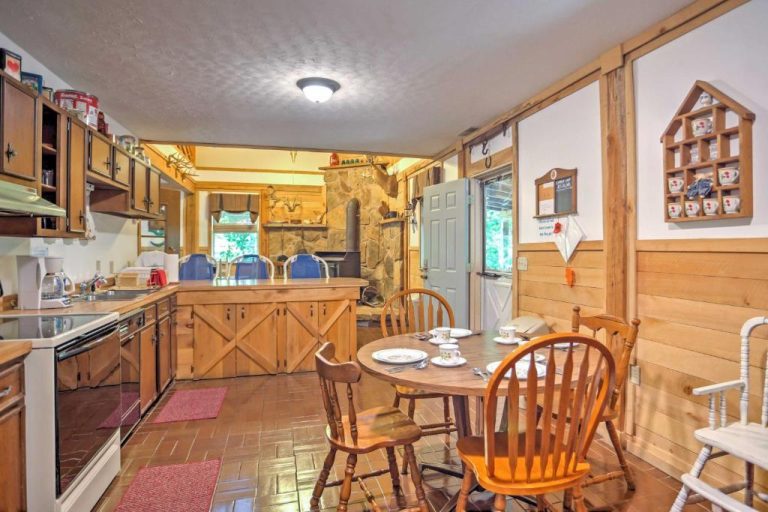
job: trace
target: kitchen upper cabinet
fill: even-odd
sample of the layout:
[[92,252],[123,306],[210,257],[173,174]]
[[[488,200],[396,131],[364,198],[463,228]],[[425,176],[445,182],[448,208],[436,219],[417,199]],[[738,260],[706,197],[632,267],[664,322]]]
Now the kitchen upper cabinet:
[[155,215],[160,215],[160,173],[150,168],[148,175],[148,192],[147,196],[149,208],[149,213]]
[[110,180],[113,178],[112,167],[112,147],[110,143],[92,130],[88,130],[89,136],[89,170]]
[[148,195],[148,170],[147,166],[135,159],[133,166],[132,178],[131,203],[133,209],[145,212],[149,212]]
[[237,305],[236,353],[236,368],[238,376],[273,374],[277,373],[278,365],[278,330],[277,325],[279,312],[278,307],[283,305],[274,304],[243,304]]
[[116,182],[126,186],[130,186],[131,168],[131,156],[116,147],[115,146],[113,158],[114,163],[113,170],[113,178]]
[[68,200],[67,211],[68,231],[75,233],[85,233],[85,190],[87,159],[87,130],[84,125],[69,118],[67,122],[68,126],[68,162],[67,166],[68,178]]
[[203,379],[232,377],[236,376],[236,326],[237,321],[236,310],[237,306],[233,304],[223,305],[197,305],[193,306],[194,330],[194,351],[193,374],[195,379]]
[[2,150],[2,164],[0,168],[0,179],[4,179],[38,189],[36,181],[38,177],[36,153],[37,110],[34,96],[27,87],[0,74],[0,115],[2,119],[2,130],[0,130],[0,146]]
[[153,324],[143,328],[139,333],[140,345],[140,409],[143,414],[153,402],[157,396],[157,362],[156,339],[156,332],[155,325]]

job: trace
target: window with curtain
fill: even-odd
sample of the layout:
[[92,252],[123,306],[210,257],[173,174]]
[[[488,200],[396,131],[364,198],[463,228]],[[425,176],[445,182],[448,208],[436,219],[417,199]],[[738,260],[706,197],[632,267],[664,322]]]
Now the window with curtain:
[[258,219],[260,202],[257,194],[222,194],[211,194],[209,201],[212,221],[212,239],[211,248],[212,256],[218,260],[230,261],[236,257],[246,254],[259,254],[259,232]]
[[230,261],[236,257],[246,254],[259,254],[258,222],[253,222],[248,212],[239,213],[221,212],[219,220],[213,219],[212,256],[218,260]]

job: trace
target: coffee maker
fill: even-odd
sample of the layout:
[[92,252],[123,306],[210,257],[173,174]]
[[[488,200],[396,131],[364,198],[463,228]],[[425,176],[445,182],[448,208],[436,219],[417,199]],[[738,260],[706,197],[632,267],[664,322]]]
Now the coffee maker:
[[53,257],[17,256],[18,290],[18,305],[20,309],[43,309],[67,307],[71,306],[71,299],[66,295],[74,290],[73,281],[63,272],[63,258]]

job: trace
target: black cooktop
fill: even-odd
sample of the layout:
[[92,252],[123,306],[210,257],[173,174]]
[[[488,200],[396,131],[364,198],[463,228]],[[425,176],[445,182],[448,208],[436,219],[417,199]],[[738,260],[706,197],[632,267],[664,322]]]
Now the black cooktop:
[[103,315],[89,314],[76,314],[74,315],[38,315],[7,317],[0,317],[0,340],[27,340],[51,338],[64,334],[103,317]]

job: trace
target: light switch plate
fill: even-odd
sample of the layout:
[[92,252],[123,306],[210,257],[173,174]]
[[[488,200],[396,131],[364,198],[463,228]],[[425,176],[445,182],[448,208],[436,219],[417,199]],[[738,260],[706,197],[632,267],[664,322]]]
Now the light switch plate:
[[517,269],[520,271],[526,271],[528,268],[528,262],[527,257],[520,256],[517,260]]
[[640,385],[641,377],[640,367],[637,365],[630,365],[629,369],[630,373],[629,378],[630,382],[636,385]]

